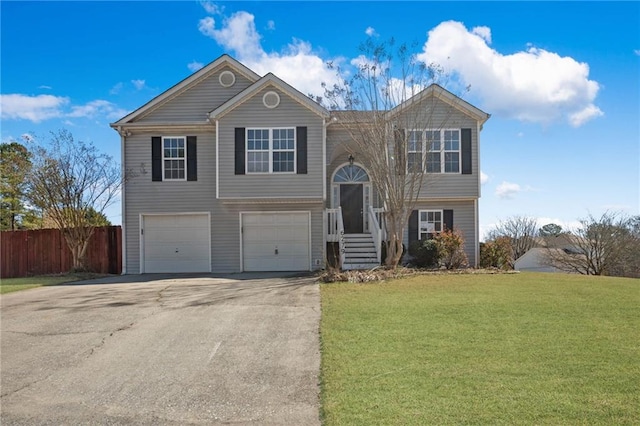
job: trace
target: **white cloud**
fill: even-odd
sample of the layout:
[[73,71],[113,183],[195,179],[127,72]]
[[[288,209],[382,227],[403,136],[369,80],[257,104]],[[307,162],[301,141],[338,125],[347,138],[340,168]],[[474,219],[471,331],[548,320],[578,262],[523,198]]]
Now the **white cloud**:
[[116,84],[110,89],[109,93],[113,95],[115,95],[119,93],[122,89],[124,85],[122,82],[119,82]]
[[640,49],[636,49],[635,51],[634,49],[634,53],[638,56],[640,56]]
[[271,20],[270,19],[267,23],[267,29],[270,30],[275,30],[275,21]]
[[131,80],[131,82],[137,90],[141,90],[144,88],[145,88],[146,81],[142,79],[134,79],[136,80]]
[[41,85],[37,87],[40,89],[51,90],[52,88],[51,86],[45,85]]
[[496,196],[503,199],[512,199],[518,193],[522,191],[521,185],[515,183],[511,183],[504,180],[500,185],[497,186],[495,193]]
[[0,95],[1,119],[20,119],[29,120],[36,123],[49,119],[59,117],[63,114],[61,109],[68,103],[70,98],[50,95],[40,95],[32,96],[20,94],[5,94],[7,95]]
[[95,100],[87,103],[87,104],[79,106],[72,106],[71,112],[65,115],[66,117],[77,118],[88,118],[105,117],[109,119],[115,119],[120,118],[127,114],[127,110],[119,108],[114,104],[105,100]]
[[223,18],[220,28],[216,27],[216,20],[211,17],[206,17],[200,20],[198,27],[202,34],[213,39],[227,51],[232,51],[237,59],[260,75],[271,72],[304,94],[325,95],[320,83],[333,84],[336,80],[335,71],[328,67],[325,60],[313,52],[310,44],[304,41],[295,39],[281,52],[266,53],[261,44],[261,36],[256,29],[254,15],[244,11],[240,11]]
[[370,37],[374,36],[378,36],[378,34],[374,28],[370,26],[366,28],[365,33],[366,35]]
[[488,175],[482,171],[480,173],[480,181],[482,185],[486,184],[489,180],[490,179],[489,175]]
[[118,107],[114,104],[105,100],[97,100],[91,101],[83,105],[70,105],[70,101],[68,97],[55,96],[51,95],[42,95],[32,96],[20,94],[9,94],[7,95],[0,95],[1,117],[4,120],[27,120],[37,123],[47,120],[57,118],[65,119],[68,118],[88,118],[105,117],[111,119],[124,117],[128,111]]
[[491,31],[489,27],[483,26],[479,26],[472,29],[472,33],[477,35],[484,39],[487,43],[487,44],[491,44],[492,41],[491,36]]
[[594,102],[600,87],[596,81],[589,79],[589,66],[570,57],[530,46],[526,50],[510,54],[503,54],[489,47],[491,32],[488,27],[476,27],[470,32],[460,22],[448,21],[440,24],[430,31],[422,53],[417,56],[422,62],[439,64],[448,72],[452,72],[460,78],[465,85],[470,84],[472,92],[483,98],[483,108],[492,113],[528,122],[547,123],[563,120],[576,127],[603,114]]
[[187,65],[188,69],[193,72],[195,72],[203,68],[204,64],[195,60],[188,64]]
[[216,23],[214,18],[210,17],[206,17],[200,20],[198,28],[201,33],[213,39],[219,44],[229,50],[233,50],[238,58],[251,58],[259,56],[264,53],[260,44],[260,36],[256,29],[254,19],[254,15],[244,11],[240,11],[233,14],[229,17],[224,18],[221,29],[216,29]]
[[207,13],[212,14],[221,14],[223,10],[223,7],[217,5],[209,1],[203,1],[202,0],[201,5]]

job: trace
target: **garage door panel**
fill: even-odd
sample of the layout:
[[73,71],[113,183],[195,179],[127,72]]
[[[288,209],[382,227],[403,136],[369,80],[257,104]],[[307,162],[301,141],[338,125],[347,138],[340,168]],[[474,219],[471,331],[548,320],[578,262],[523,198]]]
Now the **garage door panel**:
[[210,223],[209,216],[205,214],[191,214],[187,215],[144,215],[144,272],[148,273],[171,272],[210,272],[210,246],[209,242],[210,230]]
[[285,271],[308,270],[310,262],[309,245],[309,216],[307,212],[293,213],[273,213],[250,214],[243,214],[242,220],[243,226],[243,270],[248,271]]

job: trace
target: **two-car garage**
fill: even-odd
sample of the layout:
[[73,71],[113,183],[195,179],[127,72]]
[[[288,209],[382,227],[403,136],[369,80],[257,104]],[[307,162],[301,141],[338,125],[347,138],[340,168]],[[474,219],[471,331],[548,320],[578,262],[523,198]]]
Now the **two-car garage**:
[[[234,251],[240,255],[240,271],[305,271],[311,268],[310,241],[310,212],[240,212],[239,252],[228,246],[221,249]],[[141,273],[163,273],[212,272],[211,239],[211,217],[209,213],[195,213],[191,214],[159,214],[141,215]],[[220,270],[230,270],[239,267],[221,266]]]

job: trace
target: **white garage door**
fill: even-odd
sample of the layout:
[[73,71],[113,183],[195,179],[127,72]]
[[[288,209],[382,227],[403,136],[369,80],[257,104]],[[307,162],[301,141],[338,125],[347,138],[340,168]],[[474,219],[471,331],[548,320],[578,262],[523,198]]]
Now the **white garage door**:
[[143,217],[144,260],[143,271],[147,273],[160,273],[175,272],[179,273],[192,272],[210,272],[210,223],[208,214],[189,214],[187,215],[147,215]]
[[243,230],[242,235],[243,267],[244,271],[298,271],[309,270],[310,266],[309,239],[309,212],[282,213],[242,213],[242,224]]

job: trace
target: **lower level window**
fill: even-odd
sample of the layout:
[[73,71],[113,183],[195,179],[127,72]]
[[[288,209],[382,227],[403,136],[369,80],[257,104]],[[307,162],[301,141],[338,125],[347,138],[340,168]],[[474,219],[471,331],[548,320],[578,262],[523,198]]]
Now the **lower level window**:
[[163,172],[164,180],[186,180],[186,137],[163,137]]
[[419,232],[418,239],[431,239],[437,234],[441,232],[443,228],[442,226],[443,222],[443,214],[442,210],[419,210]]

